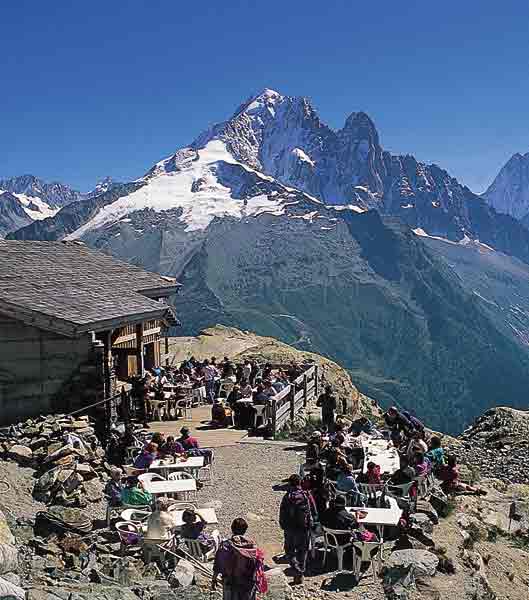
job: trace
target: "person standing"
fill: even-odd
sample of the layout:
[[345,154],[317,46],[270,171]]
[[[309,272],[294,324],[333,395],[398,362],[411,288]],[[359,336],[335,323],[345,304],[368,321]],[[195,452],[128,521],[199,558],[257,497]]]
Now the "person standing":
[[279,523],[284,533],[284,543],[285,553],[294,571],[294,585],[299,585],[303,583],[310,540],[310,534],[316,514],[316,509],[307,492],[302,489],[300,475],[294,474],[289,477],[289,489],[283,498],[280,506]]
[[206,390],[206,394],[208,401],[212,404],[215,398],[216,384],[216,378],[219,374],[217,369],[215,365],[210,363],[208,359],[204,359],[203,370],[204,379]]
[[337,401],[330,385],[326,385],[324,393],[320,395],[317,402],[317,406],[322,408],[322,420],[323,424],[330,433],[334,430],[335,418],[335,413],[337,406]]
[[222,576],[223,600],[255,600],[257,591],[266,592],[266,581],[263,570],[264,554],[258,549],[253,541],[245,537],[248,527],[247,522],[241,518],[237,518],[231,524],[232,537],[222,542],[216,554],[213,567],[212,590],[216,589],[219,575]]

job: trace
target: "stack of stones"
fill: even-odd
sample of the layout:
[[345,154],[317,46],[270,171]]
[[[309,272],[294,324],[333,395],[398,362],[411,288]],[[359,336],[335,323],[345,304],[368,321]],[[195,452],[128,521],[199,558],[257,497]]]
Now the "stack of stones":
[[84,508],[88,502],[99,502],[102,498],[102,480],[106,480],[107,476],[104,459],[105,453],[88,418],[57,415],[50,416],[35,418],[9,428],[0,438],[0,448],[4,459],[13,460],[22,466],[34,468],[36,479],[33,494],[36,500],[46,503]]
[[477,470],[482,477],[495,478],[510,483],[529,483],[529,412],[517,410],[505,407],[499,407],[488,410],[481,416],[459,437],[458,443],[449,448],[457,455],[459,462],[467,465],[471,470]]

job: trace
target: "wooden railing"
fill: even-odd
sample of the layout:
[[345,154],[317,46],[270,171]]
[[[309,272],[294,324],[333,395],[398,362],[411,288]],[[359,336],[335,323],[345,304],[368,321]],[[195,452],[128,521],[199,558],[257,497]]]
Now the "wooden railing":
[[318,395],[319,382],[318,377],[318,365],[313,365],[281,391],[273,397],[271,407],[271,421],[274,438],[288,423],[292,423],[297,415],[312,399]]

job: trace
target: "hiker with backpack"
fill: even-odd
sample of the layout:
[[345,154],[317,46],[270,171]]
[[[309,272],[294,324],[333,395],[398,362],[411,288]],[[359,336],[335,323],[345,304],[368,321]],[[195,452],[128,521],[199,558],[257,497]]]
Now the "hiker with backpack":
[[216,589],[219,575],[222,575],[223,600],[255,600],[257,592],[266,593],[268,588],[264,572],[264,555],[251,539],[245,537],[248,527],[247,522],[241,518],[236,518],[231,525],[232,537],[222,542],[216,554],[213,569],[212,589]]
[[310,539],[310,533],[317,515],[315,504],[308,492],[302,489],[300,476],[295,474],[288,479],[289,488],[283,499],[280,506],[279,523],[284,533],[284,543],[285,553],[294,571],[294,585],[302,585],[305,571]]

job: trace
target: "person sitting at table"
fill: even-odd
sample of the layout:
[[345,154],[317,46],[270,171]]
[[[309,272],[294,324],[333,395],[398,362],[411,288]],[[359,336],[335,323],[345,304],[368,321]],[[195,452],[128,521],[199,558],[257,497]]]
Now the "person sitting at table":
[[321,514],[328,508],[329,500],[335,494],[331,488],[332,484],[328,483],[325,476],[325,471],[321,463],[317,463],[314,467],[304,478],[302,482],[303,489],[310,492],[318,513]]
[[122,491],[121,498],[123,504],[135,506],[147,506],[152,504],[152,495],[144,489],[142,484],[137,477],[131,476],[126,479],[125,486]]
[[270,398],[276,395],[276,391],[272,385],[271,381],[267,379],[263,383],[263,393],[269,398]]
[[309,442],[306,448],[306,463],[309,468],[318,463],[319,461],[322,448],[322,436],[320,431],[314,431],[311,435]]
[[199,445],[198,441],[195,437],[191,436],[190,431],[188,427],[182,427],[180,431],[181,437],[177,441],[181,444],[185,451],[188,451],[194,449],[198,449]]
[[183,525],[180,531],[182,538],[196,540],[200,543],[202,551],[205,553],[217,546],[214,537],[205,531],[207,523],[201,515],[193,509],[189,508],[189,509],[184,510],[182,517]]
[[147,531],[144,538],[148,539],[167,540],[172,538],[173,534],[173,530],[177,525],[174,517],[168,509],[173,502],[170,498],[162,497],[156,501],[156,508],[149,517],[147,521]]
[[336,488],[338,491],[345,492],[351,497],[351,504],[354,506],[359,506],[363,504],[365,500],[364,495],[360,493],[358,485],[354,475],[352,465],[348,465],[343,468],[338,477],[336,484]]
[[336,481],[340,473],[343,469],[348,463],[344,455],[340,452],[338,448],[333,447],[326,452],[327,459],[326,474],[327,478],[333,481]]
[[441,488],[444,493],[448,495],[463,494],[486,495],[486,491],[461,482],[459,472],[455,455],[448,455],[446,459],[446,464],[440,468],[437,477],[442,481]]
[[232,381],[234,384],[236,381],[235,370],[233,366],[230,362],[227,362],[223,365],[221,377],[224,380]]
[[231,423],[231,410],[229,415],[228,411],[221,400],[217,398],[212,406],[212,420],[211,422],[212,426],[220,428],[228,427]]
[[276,377],[276,380],[272,383],[272,387],[274,388],[276,394],[280,392],[287,387],[288,383],[286,377],[282,371],[279,371]]
[[168,456],[175,456],[183,454],[185,451],[183,447],[179,442],[175,440],[173,436],[168,436],[166,441],[161,448],[161,454]]
[[158,445],[155,443],[149,442],[143,449],[133,462],[133,468],[140,470],[148,470],[153,462],[158,456]]
[[372,422],[366,417],[360,417],[352,422],[349,428],[349,433],[355,436],[365,433],[371,435],[375,433],[375,428]]
[[120,506],[122,503],[122,497],[123,485],[121,480],[124,472],[118,467],[112,467],[110,471],[110,479],[106,484],[104,490],[104,494],[110,506]]
[[396,485],[398,486],[407,484],[414,480],[416,476],[415,470],[410,466],[407,456],[402,456],[400,460],[400,466],[398,470],[393,473],[388,481],[389,485]]
[[413,458],[417,453],[421,453],[425,454],[428,450],[428,447],[426,443],[422,438],[422,432],[418,431],[414,431],[411,435],[406,454],[407,454],[409,461],[413,460]]
[[256,405],[262,406],[263,405],[267,405],[269,401],[269,396],[264,393],[264,388],[262,385],[258,385],[256,389],[256,391],[253,395],[253,404]]
[[426,460],[425,455],[421,452],[417,452],[414,457],[413,464],[414,462],[414,469],[417,477],[425,477],[430,470],[430,463]]
[[358,483],[373,485],[381,485],[381,471],[380,466],[375,463],[371,461],[367,463],[366,472],[359,475],[357,479]]
[[241,389],[240,390],[240,385],[236,383],[231,391],[228,395],[226,400],[226,404],[233,410],[235,403],[242,398]]
[[244,378],[241,380],[240,387],[241,397],[244,398],[252,398],[253,393],[253,389],[248,380],[248,379]]
[[442,467],[445,465],[445,455],[444,450],[441,445],[441,438],[434,436],[430,440],[430,446],[426,456],[431,462],[434,473],[438,471]]
[[358,528],[358,522],[354,514],[346,510],[346,500],[344,496],[338,495],[331,503],[329,508],[321,516],[321,524],[328,529],[338,530],[351,533],[345,533],[337,536],[338,543],[342,545],[350,541],[353,531]]

